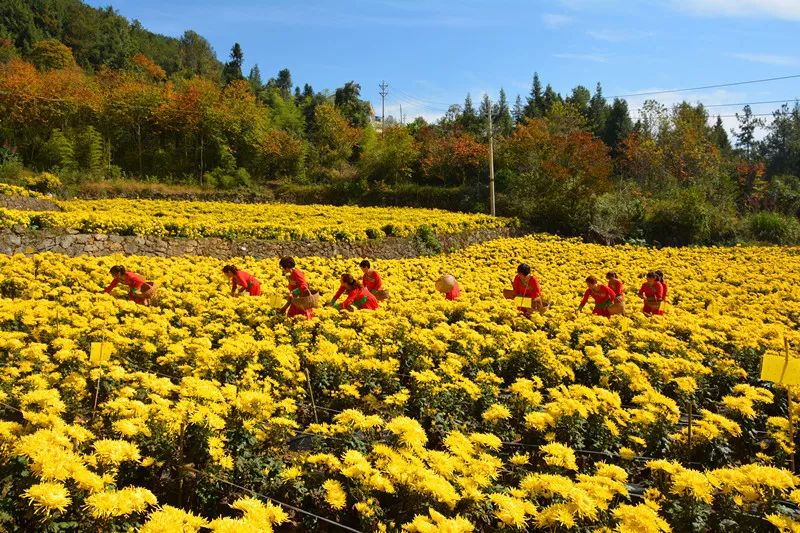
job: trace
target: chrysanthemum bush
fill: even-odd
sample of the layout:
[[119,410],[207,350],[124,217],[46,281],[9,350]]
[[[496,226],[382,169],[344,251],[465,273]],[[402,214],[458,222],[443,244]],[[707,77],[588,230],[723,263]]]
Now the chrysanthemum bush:
[[456,213],[433,209],[418,209],[383,207],[366,208],[347,206],[272,204],[240,204],[221,202],[207,202],[111,199],[107,200],[75,200],[58,202],[65,212],[49,212],[45,213],[0,209],[0,226],[8,227],[17,224],[39,227],[65,228],[86,232],[125,235],[151,235],[195,238],[204,237],[271,239],[287,241],[313,240],[350,242],[384,237],[388,235],[406,237],[414,235],[420,227],[426,226],[435,233],[448,234],[472,230],[501,228],[513,223],[511,219],[486,215]]
[[[219,260],[204,258],[67,258],[47,254],[1,258],[0,275],[24,288],[14,299],[0,299],[0,527],[27,530],[176,531],[260,531],[316,528],[316,520],[261,497],[267,496],[363,531],[462,531],[508,529],[655,531],[716,530],[769,531],[799,528],[800,481],[788,468],[791,450],[785,391],[757,378],[761,355],[781,352],[784,338],[800,347],[799,252],[792,248],[754,248],[655,250],[630,247],[607,248],[547,237],[499,240],[436,258],[375,262],[393,296],[378,311],[343,314],[325,307],[311,321],[294,321],[278,315],[266,298],[230,298]],[[604,318],[574,313],[588,274],[601,275],[612,268],[629,284],[629,317]],[[530,262],[553,306],[546,315],[523,319],[500,294],[522,260]],[[161,283],[160,300],[150,308],[99,292],[112,264],[121,263]],[[664,269],[671,286],[665,317],[642,317],[631,294],[648,268]],[[312,283],[331,294],[341,271],[358,272],[354,262],[309,257],[298,262]],[[238,265],[260,277],[265,292],[285,290],[276,262],[244,259]],[[464,290],[461,300],[447,303],[433,288],[433,280],[444,271],[455,274]],[[90,342],[112,343],[115,351],[100,363],[89,361]],[[693,412],[690,441],[687,421],[690,404]]]

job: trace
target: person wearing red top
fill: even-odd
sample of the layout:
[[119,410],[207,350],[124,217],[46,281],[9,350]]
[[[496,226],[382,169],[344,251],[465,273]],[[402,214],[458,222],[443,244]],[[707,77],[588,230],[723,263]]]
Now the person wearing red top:
[[657,275],[653,272],[648,272],[646,276],[646,281],[641,287],[638,294],[644,301],[642,312],[648,315],[663,315],[663,311],[660,308],[663,297],[663,287],[657,280]]
[[607,285],[615,294],[615,298],[614,302],[609,309],[609,313],[612,315],[617,314],[625,314],[625,308],[624,285],[622,281],[618,277],[614,271],[606,273]]
[[435,283],[435,289],[439,292],[443,294],[446,300],[453,301],[457,299],[460,295],[460,288],[455,277],[449,274],[440,277]]
[[449,291],[445,293],[446,300],[455,301],[460,295],[460,288],[457,280],[454,280],[453,288]]
[[534,310],[539,311],[543,309],[541,298],[541,289],[537,278],[531,273],[531,269],[529,265],[523,263],[518,266],[516,275],[512,283],[514,294],[517,297],[532,298],[532,308],[517,307],[518,311],[527,316]]
[[611,317],[610,309],[616,298],[615,292],[607,286],[599,284],[597,280],[593,275],[586,278],[587,288],[579,305],[578,310],[580,312],[588,301],[589,297],[593,297],[595,304],[592,313],[596,315],[603,316],[607,318]]
[[617,273],[612,271],[606,274],[607,286],[615,293],[615,297],[619,299],[624,299],[624,285],[622,281],[618,279]]
[[259,280],[252,275],[232,265],[227,265],[223,267],[223,272],[231,282],[231,296],[240,296],[246,292],[251,296],[259,296],[261,293]]
[[382,289],[382,280],[378,272],[372,269],[370,262],[367,260],[362,260],[359,265],[363,273],[361,284],[373,294]]
[[279,264],[288,280],[289,301],[281,310],[282,314],[288,311],[287,317],[300,316],[305,316],[307,320],[313,317],[313,309],[302,309],[291,303],[294,297],[310,295],[309,287],[304,275],[296,266],[295,260],[291,257],[284,257],[280,259]]
[[152,283],[148,283],[143,277],[131,271],[120,265],[116,265],[110,269],[110,273],[113,277],[112,281],[104,290],[104,292],[110,294],[115,287],[122,283],[127,286],[129,290],[128,295],[129,299],[139,304],[149,305],[151,299],[154,295],[154,287]]
[[666,281],[665,283],[663,272],[659,270],[654,271],[657,282],[661,284],[662,288],[662,295],[663,301],[667,301],[667,297],[668,289]]
[[373,310],[377,309],[379,305],[377,300],[373,294],[350,274],[343,274],[341,277],[341,286],[336,295],[347,292],[347,298],[340,304],[334,303],[338,296],[333,299],[331,304],[341,311],[347,310],[351,311],[355,309],[363,310],[364,309]]

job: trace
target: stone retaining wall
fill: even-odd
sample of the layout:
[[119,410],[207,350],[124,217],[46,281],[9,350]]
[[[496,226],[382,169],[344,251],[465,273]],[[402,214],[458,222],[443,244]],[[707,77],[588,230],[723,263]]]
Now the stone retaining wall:
[[60,207],[52,202],[44,199],[30,197],[16,196],[0,195],[0,207],[8,209],[12,209],[28,211],[63,211]]
[[[223,259],[246,256],[262,259],[288,255],[296,257],[315,256],[331,257],[393,259],[416,257],[427,252],[420,244],[412,239],[389,237],[377,240],[360,241],[352,243],[304,242],[294,242],[255,240],[227,240],[216,238],[188,239],[168,237],[107,235],[103,234],[82,234],[74,231],[49,229],[37,230],[17,226],[13,228],[0,229],[0,253],[5,254],[37,252],[51,252],[72,256],[100,256],[118,254],[167,257],[188,255],[207,256]],[[489,230],[478,230],[464,233],[437,236],[444,251],[450,251],[489,240],[517,235],[521,232],[514,228],[501,228]]]

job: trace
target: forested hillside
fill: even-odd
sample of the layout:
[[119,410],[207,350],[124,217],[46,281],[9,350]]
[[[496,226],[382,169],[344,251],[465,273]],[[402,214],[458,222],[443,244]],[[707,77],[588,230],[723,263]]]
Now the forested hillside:
[[0,3],[0,39],[7,40],[5,54],[9,53],[8,44],[12,44],[17,52],[26,56],[33,52],[37,42],[50,39],[58,40],[70,48],[77,64],[85,69],[96,70],[103,66],[111,68],[126,69],[133,65],[132,58],[137,54],[143,54],[166,71],[167,75],[191,76],[198,75],[218,79],[222,72],[222,65],[208,42],[194,31],[187,30],[179,39],[149,32],[137,21],[129,21],[115,12],[112,8],[96,9],[76,0],[8,0]]

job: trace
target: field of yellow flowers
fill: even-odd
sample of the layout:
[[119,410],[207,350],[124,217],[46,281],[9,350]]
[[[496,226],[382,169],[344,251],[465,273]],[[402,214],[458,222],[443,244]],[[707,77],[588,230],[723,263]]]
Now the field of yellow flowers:
[[66,228],[88,233],[102,233],[122,235],[146,235],[194,238],[209,237],[248,239],[271,239],[289,241],[310,240],[349,242],[391,236],[407,237],[414,235],[420,226],[427,226],[433,233],[448,234],[480,229],[493,229],[508,226],[512,220],[485,215],[456,213],[433,209],[417,209],[382,207],[369,208],[345,206],[274,204],[243,204],[220,202],[109,199],[111,200],[77,200],[56,202],[65,211],[41,213],[0,208],[0,227],[9,227],[16,224],[24,226]]
[[[280,317],[267,298],[231,298],[218,260],[207,258],[67,258],[46,254],[0,258],[0,529],[34,531],[271,531],[340,530],[308,512],[358,531],[463,532],[495,529],[565,531],[797,531],[800,527],[800,479],[790,471],[786,392],[757,378],[761,355],[782,352],[784,339],[800,347],[800,250],[796,248],[693,248],[657,250],[625,246],[604,247],[545,236],[495,240],[448,255],[375,264],[392,296],[377,312],[342,313],[323,307],[309,322]],[[627,284],[629,316],[609,319],[575,312],[588,274],[600,276],[613,268]],[[529,261],[552,305],[546,314],[523,319],[501,295],[521,261]],[[116,262],[161,283],[159,302],[147,308],[102,291]],[[664,317],[642,317],[633,296],[645,271],[662,268],[671,287]],[[331,295],[341,272],[358,273],[355,261],[313,258],[298,261],[312,285]],[[285,290],[276,261],[241,260],[238,266],[259,276],[265,293]],[[457,302],[446,302],[433,288],[433,279],[450,271],[465,290]],[[91,342],[110,342],[113,353],[90,358]]]

